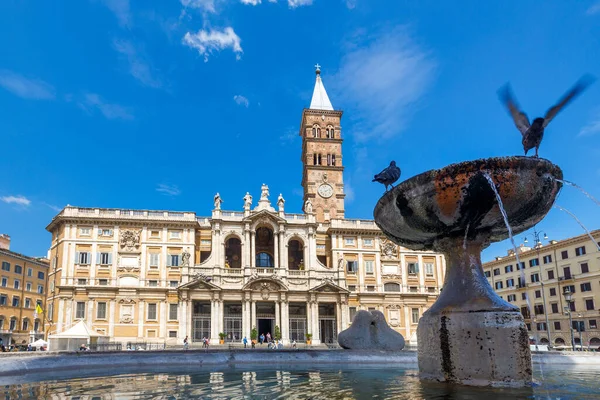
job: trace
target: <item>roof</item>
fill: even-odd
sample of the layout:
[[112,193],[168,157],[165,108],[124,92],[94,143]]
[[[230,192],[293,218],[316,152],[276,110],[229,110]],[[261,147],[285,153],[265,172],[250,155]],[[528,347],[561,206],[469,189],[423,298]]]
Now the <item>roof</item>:
[[315,110],[327,110],[332,111],[334,110],[323,84],[320,75],[320,67],[317,63],[316,68],[316,80],[315,84],[312,98],[311,103],[309,108]]
[[0,254],[2,254],[6,256],[15,258],[20,259],[24,261],[31,262],[36,264],[39,266],[48,267],[49,265],[49,260],[42,258],[36,258],[24,255],[20,253],[15,252],[11,250],[5,249],[0,249]]
[[87,326],[83,319],[66,331],[56,334],[49,336],[49,338],[79,338],[100,337],[104,337],[105,335],[100,334],[91,328]]

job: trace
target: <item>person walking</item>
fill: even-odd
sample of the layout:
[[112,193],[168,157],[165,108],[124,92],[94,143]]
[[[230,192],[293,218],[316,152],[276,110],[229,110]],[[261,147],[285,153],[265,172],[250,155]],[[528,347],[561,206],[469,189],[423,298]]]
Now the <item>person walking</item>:
[[186,334],[186,338],[185,336],[183,343],[184,343],[184,350],[188,350],[189,344],[188,340],[188,336]]
[[244,348],[247,348],[247,338],[245,335],[243,339]]
[[269,331],[266,336],[267,342],[269,342],[270,344],[271,340],[271,335]]

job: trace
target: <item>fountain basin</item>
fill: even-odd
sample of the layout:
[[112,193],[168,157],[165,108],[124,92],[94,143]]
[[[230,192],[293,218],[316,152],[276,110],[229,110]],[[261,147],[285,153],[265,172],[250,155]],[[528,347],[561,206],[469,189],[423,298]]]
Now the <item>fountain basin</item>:
[[484,159],[453,164],[441,169],[428,171],[403,182],[385,194],[379,201],[374,210],[375,221],[381,230],[394,242],[410,249],[444,251],[443,242],[450,238],[456,238],[472,240],[479,236],[484,246],[508,238],[508,232],[494,194],[483,173],[488,173],[495,183],[503,201],[513,233],[518,234],[538,223],[549,211],[562,185],[555,180],[563,177],[561,169],[546,159],[516,156]]

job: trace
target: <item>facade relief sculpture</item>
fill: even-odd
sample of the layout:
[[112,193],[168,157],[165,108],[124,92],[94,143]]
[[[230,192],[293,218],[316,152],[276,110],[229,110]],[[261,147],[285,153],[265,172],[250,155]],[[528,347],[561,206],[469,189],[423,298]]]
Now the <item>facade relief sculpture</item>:
[[141,230],[127,229],[123,229],[120,233],[120,237],[119,242],[122,252],[139,252]]
[[396,259],[398,256],[398,246],[392,242],[387,239],[381,239],[380,237],[380,241],[381,253],[383,259]]

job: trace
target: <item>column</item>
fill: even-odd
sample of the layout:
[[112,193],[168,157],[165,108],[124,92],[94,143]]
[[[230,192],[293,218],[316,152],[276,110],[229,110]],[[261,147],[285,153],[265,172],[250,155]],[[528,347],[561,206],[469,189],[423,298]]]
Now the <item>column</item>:
[[423,260],[421,253],[418,256],[418,261],[419,271],[418,269],[419,277],[419,292],[421,293],[425,293],[425,274]]
[[211,300],[211,334],[210,343],[213,344],[218,344],[219,342],[219,337],[218,335],[219,331],[218,316],[219,318],[218,305],[216,300]]
[[307,333],[313,333],[312,320],[312,306],[311,304],[308,300],[306,303],[306,320],[307,318],[306,325]]
[[349,307],[347,303],[343,301],[341,305],[341,326],[342,330],[344,330],[348,328],[349,320]]
[[138,338],[143,338],[144,336],[143,328],[145,316],[144,311],[144,301],[140,299],[138,307]]
[[337,333],[341,332],[343,328],[342,327],[342,319],[341,304],[339,300],[336,303],[336,325]]
[[245,229],[244,241],[244,245],[243,247],[244,251],[243,256],[243,260],[242,267],[245,268],[246,266],[250,266],[250,246],[251,248],[250,239],[250,234],[248,229]]
[[159,338],[166,339],[167,335],[166,336],[167,320],[168,317],[167,312],[167,305],[166,300],[164,300],[160,302],[159,320],[160,322],[158,336]]
[[[58,310],[56,310],[57,314],[57,322],[56,333],[59,333],[63,331],[63,321],[65,320],[64,315],[65,307],[65,303],[64,299],[60,299],[58,302]],[[7,323],[6,320],[5,323]]]
[[400,267],[401,271],[402,279],[403,292],[408,292],[408,286],[407,282],[408,276],[407,266],[405,256],[404,254],[401,254],[400,259]]
[[359,286],[361,292],[366,291],[365,283],[364,278],[364,273],[363,257],[362,253],[359,253],[358,256],[358,272],[357,270]]
[[281,304],[281,334],[283,343],[289,343],[289,313],[288,302],[287,300],[283,300]]
[[280,303],[278,299],[276,302],[275,300],[275,325],[280,327],[280,332],[281,332],[281,328],[280,309]]
[[186,331],[187,323],[187,300],[181,300],[178,304],[178,340],[181,344],[187,333]]
[[288,255],[286,249],[285,236],[285,232],[280,227],[280,238],[279,242],[280,262],[282,268],[286,268],[287,270],[288,264]]
[[224,304],[223,300],[218,300],[219,321],[219,333],[222,332],[224,332]]
[[405,330],[405,335],[404,335],[406,342],[409,342],[410,340],[411,326],[412,322],[409,308],[408,306],[404,306],[404,310]]
[[[166,282],[167,266],[167,257],[169,257],[167,246],[163,245],[161,250],[160,261],[159,265],[160,277],[159,286],[162,287],[167,286],[165,280]],[[168,234],[166,228],[164,228],[163,232],[164,238]],[[146,282],[141,282],[141,286],[142,285],[146,286]],[[163,239],[166,241],[168,239]],[[144,267],[141,268],[144,269]]]
[[251,328],[248,327],[247,308],[247,302],[244,297],[243,299],[242,297],[242,338],[247,335],[248,340],[250,340],[250,334],[249,336],[250,330]]
[[92,326],[93,318],[93,312],[94,300],[88,300],[86,305],[87,307],[86,314],[86,318],[85,318],[87,325],[91,327]]
[[[256,301],[252,300],[254,301],[251,301],[251,326],[254,326],[256,323]],[[259,334],[260,336],[260,331]]]
[[273,248],[274,252],[274,265],[277,270],[280,267],[279,262],[279,232],[276,232],[274,235],[274,244]]
[[320,343],[319,321],[318,318],[318,302],[316,301],[312,303],[313,327],[313,339],[317,344]]
[[110,300],[109,305],[109,323],[108,334],[111,340],[114,340],[114,335],[115,313],[115,300]]
[[253,269],[255,266],[255,233],[256,232],[252,231],[250,233],[250,240],[251,244],[250,253],[250,265]]

